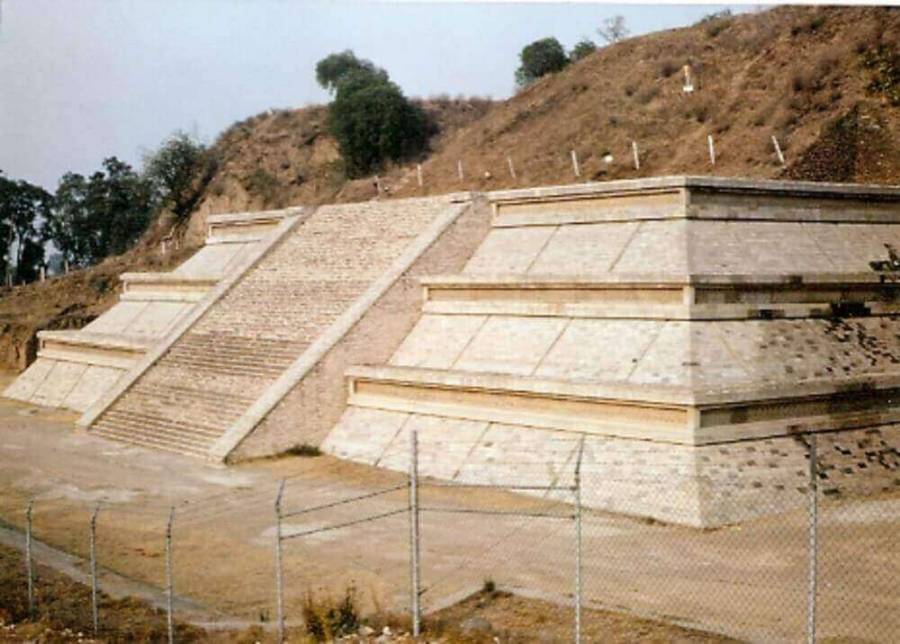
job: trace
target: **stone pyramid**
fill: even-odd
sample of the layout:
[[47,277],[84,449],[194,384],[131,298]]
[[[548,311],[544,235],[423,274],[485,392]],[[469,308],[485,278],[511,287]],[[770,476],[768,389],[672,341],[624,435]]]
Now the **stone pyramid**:
[[422,474],[468,482],[523,482],[546,486],[570,481],[575,455],[584,436],[585,502],[591,506],[695,525],[717,525],[804,502],[797,490],[806,484],[804,432],[821,432],[823,461],[840,452],[862,465],[833,472],[831,485],[872,489],[896,486],[900,379],[900,299],[890,254],[900,246],[900,188],[688,177],[664,178],[489,193],[493,211],[491,230],[460,273],[425,277],[422,316],[387,362],[348,369],[348,408],[322,445],[337,456],[395,469],[407,468],[410,430],[418,429]]

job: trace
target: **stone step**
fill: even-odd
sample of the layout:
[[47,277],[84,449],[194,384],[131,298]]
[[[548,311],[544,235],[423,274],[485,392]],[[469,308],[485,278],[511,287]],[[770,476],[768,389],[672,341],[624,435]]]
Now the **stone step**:
[[209,447],[185,443],[181,441],[167,438],[159,438],[146,434],[136,435],[113,428],[108,428],[95,429],[91,431],[92,434],[113,440],[148,448],[161,450],[179,454],[200,457],[205,457]]
[[207,216],[208,235],[207,233],[207,244],[236,242],[241,243],[258,240],[278,226],[284,218],[300,213],[302,208],[287,208],[287,209],[256,212],[247,212],[211,215]]
[[120,278],[123,285],[122,293],[120,299],[126,301],[161,301],[194,302],[201,300],[216,284],[218,280],[211,277],[197,277],[187,276],[175,273],[145,272],[141,273],[123,273]]
[[39,345],[38,356],[50,359],[123,369],[129,369],[152,345],[151,339],[91,332],[80,330],[48,330],[38,332]]
[[180,421],[164,415],[153,413],[153,410],[142,407],[140,412],[128,409],[119,409],[111,410],[100,419],[115,425],[125,425],[140,430],[145,427],[181,433],[206,439],[216,439],[225,430],[215,424],[214,419],[206,419],[202,422],[192,421]]
[[526,275],[457,275],[426,277],[421,280],[424,290],[423,312],[441,314],[536,316],[600,318],[695,320],[799,318],[862,315],[890,315],[900,312],[900,283],[881,280],[878,274],[837,274],[812,273],[791,275],[682,275],[645,274],[559,277]]
[[187,401],[198,402],[203,405],[207,405],[213,408],[226,409],[235,408],[240,409],[251,403],[255,399],[251,396],[243,396],[224,394],[206,389],[185,387],[170,384],[166,384],[150,381],[142,381],[132,389],[133,393],[155,398],[163,404],[169,405],[174,404],[182,404]]
[[164,443],[182,449],[200,453],[206,452],[215,440],[199,440],[182,434],[158,431],[154,429],[150,429],[143,431],[136,431],[132,428],[115,425],[102,425],[91,432],[103,436],[112,436]]

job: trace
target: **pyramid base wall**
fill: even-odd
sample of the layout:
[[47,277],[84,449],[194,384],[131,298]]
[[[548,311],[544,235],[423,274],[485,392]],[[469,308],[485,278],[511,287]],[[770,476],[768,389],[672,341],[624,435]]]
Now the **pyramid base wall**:
[[[676,445],[642,440],[586,435],[582,468],[582,503],[589,508],[695,527],[716,527],[806,507],[808,500],[809,467],[807,437],[796,436],[751,440],[711,446]],[[469,484],[571,487],[581,434],[365,408],[350,407],[323,444],[323,450],[339,457],[399,471],[409,470],[410,430],[417,429],[419,449],[419,472],[423,476]],[[900,489],[900,425],[817,434],[819,489],[825,496],[860,497]],[[570,490],[550,493],[562,502],[572,500]]]

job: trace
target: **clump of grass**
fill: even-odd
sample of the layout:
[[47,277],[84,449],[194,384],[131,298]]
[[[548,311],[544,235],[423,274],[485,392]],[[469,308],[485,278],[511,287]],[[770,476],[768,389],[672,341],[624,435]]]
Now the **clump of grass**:
[[277,178],[262,168],[256,168],[249,176],[244,179],[243,183],[244,187],[248,192],[262,197],[265,202],[272,202],[279,191],[280,184]]
[[876,48],[867,51],[863,60],[865,67],[873,72],[872,79],[868,87],[869,91],[884,96],[894,106],[900,105],[900,52],[886,44],[882,44]]
[[289,456],[312,457],[319,457],[322,453],[318,446],[313,445],[306,443],[300,443],[289,448],[283,452],[284,455]]
[[659,71],[659,75],[663,78],[669,78],[678,70],[679,66],[675,61],[671,59],[667,59],[660,64]]
[[659,95],[659,90],[657,86],[653,86],[643,91],[636,96],[636,99],[640,104],[645,105],[649,103]]
[[790,33],[793,37],[804,33],[815,33],[826,23],[826,16],[820,12],[816,12],[814,15],[799,20],[792,25]]
[[355,634],[359,630],[361,623],[357,602],[356,591],[353,586],[348,586],[341,598],[317,598],[311,593],[307,593],[302,605],[302,611],[306,633],[317,642],[332,641],[338,638]]

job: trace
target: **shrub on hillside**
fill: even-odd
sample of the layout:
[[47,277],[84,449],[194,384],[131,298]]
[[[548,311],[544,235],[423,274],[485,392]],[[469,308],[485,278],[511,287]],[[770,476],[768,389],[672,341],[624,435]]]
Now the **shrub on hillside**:
[[192,210],[215,171],[216,163],[212,154],[204,145],[196,141],[184,132],[176,132],[155,151],[145,156],[143,176],[153,188],[155,197],[161,206],[169,208],[179,219],[185,218]]
[[406,98],[398,86],[380,74],[371,74],[367,72],[354,72],[344,77],[338,84],[335,99],[329,109],[329,129],[337,141],[349,176],[354,177],[362,176],[377,169],[387,160],[399,161],[422,152],[426,147],[431,128],[425,112]]
[[520,53],[520,66],[515,73],[515,79],[518,87],[525,87],[540,78],[548,74],[558,72],[567,66],[570,61],[558,39],[550,37],[538,40],[531,43],[522,49]]
[[571,61],[575,62],[584,58],[596,51],[597,47],[591,40],[585,38],[575,44],[569,55]]

